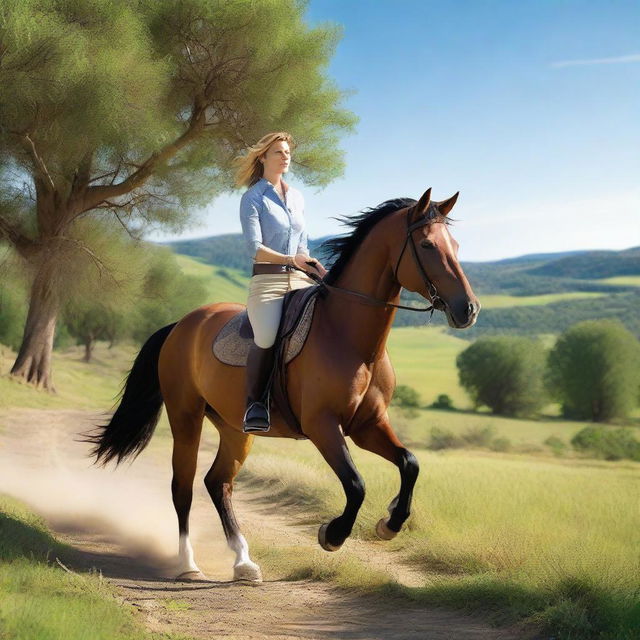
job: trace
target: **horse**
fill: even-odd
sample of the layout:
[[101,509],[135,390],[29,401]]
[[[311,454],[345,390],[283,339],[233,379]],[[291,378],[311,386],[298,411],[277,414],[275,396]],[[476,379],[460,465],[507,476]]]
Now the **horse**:
[[173,436],[171,491],[179,529],[178,579],[193,580],[206,579],[197,566],[189,539],[189,517],[198,450],[205,416],[219,431],[219,449],[203,481],[219,515],[229,547],[235,552],[234,579],[261,582],[261,569],[252,560],[232,508],[233,482],[249,453],[255,436],[310,439],[340,480],[347,501],[343,513],[318,528],[318,543],[327,551],[338,551],[350,534],[365,494],[365,485],[351,457],[345,437],[397,466],[400,474],[400,490],[389,506],[389,517],[378,521],[375,533],[384,540],[393,539],[407,520],[419,467],[415,456],[402,444],[391,427],[388,410],[395,387],[395,377],[385,345],[399,304],[401,288],[420,294],[433,308],[444,312],[451,327],[463,329],[473,325],[481,308],[457,258],[458,245],[448,230],[448,216],[459,195],[434,203],[429,188],[417,202],[410,198],[392,199],[344,220],[353,232],[327,242],[333,263],[321,284],[327,294],[318,298],[308,336],[301,353],[287,365],[287,390],[291,407],[304,433],[295,432],[278,413],[273,413],[271,431],[247,435],[242,429],[245,395],[244,368],[221,363],[212,354],[211,344],[222,327],[245,307],[235,303],[216,303],[197,308],[179,321],[154,333],[141,348],[123,387],[122,398],[110,421],[90,437],[97,464],[138,455],[150,441],[164,402]]

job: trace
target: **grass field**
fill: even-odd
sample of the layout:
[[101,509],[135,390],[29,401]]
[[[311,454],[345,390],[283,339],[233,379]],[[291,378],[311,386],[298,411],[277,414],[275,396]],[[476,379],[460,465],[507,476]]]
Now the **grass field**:
[[[406,531],[388,546],[404,558],[428,571],[424,587],[410,590],[397,587],[397,593],[422,602],[444,602],[487,612],[502,622],[529,619],[541,625],[557,638],[631,640],[633,624],[638,624],[640,516],[637,498],[640,464],[628,462],[612,463],[573,457],[555,458],[542,442],[551,434],[568,441],[585,424],[558,420],[515,420],[474,413],[421,410],[412,418],[393,408],[394,424],[413,448],[422,466],[412,518]],[[333,517],[341,511],[344,499],[339,483],[310,443],[258,439],[241,478],[271,488],[275,500],[306,511],[310,522]],[[59,394],[52,396],[0,377],[0,406],[108,409],[135,352],[133,347],[108,348],[99,343],[94,364],[83,363],[81,347],[55,354],[54,375]],[[463,403],[455,378],[454,356],[468,343],[433,328],[403,328],[392,332],[390,347],[400,382],[417,386],[422,379],[423,400],[428,401],[443,391]],[[263,549],[256,540],[262,564],[287,567],[289,577],[315,577],[360,590],[390,589],[389,584],[354,560],[316,550],[302,554],[272,547]],[[23,587],[36,594],[61,591],[95,603],[110,596],[100,591],[79,594],[73,580],[50,567],[16,556],[10,572],[2,571],[0,612],[13,619],[27,614]],[[367,485],[367,497],[353,535],[372,540],[375,522],[383,515],[398,486],[397,471],[379,458],[350,446]],[[514,443],[514,453],[464,449],[434,453],[425,448],[433,425],[459,433],[488,426]],[[169,445],[167,422],[162,418],[154,446]],[[0,364],[5,374],[14,355],[4,348]],[[36,616],[43,610],[55,618],[55,610],[43,603],[27,615]],[[52,580],[61,580],[62,586],[54,588]],[[54,543],[45,536],[46,548]]]
[[184,636],[148,633],[134,617],[133,610],[120,604],[114,589],[97,575],[68,573],[54,563],[57,556],[63,558],[67,549],[55,540],[43,522],[23,505],[10,498],[0,495],[0,638],[15,640],[189,640]]
[[457,355],[470,345],[467,341],[448,334],[442,328],[426,327],[402,327],[393,329],[388,340],[388,349],[397,379],[397,383],[407,385],[418,391],[424,404],[429,404],[435,400],[439,394],[447,393],[457,407],[467,407],[470,402],[463,389],[459,386],[455,361]]
[[176,254],[176,258],[183,273],[201,278],[207,288],[208,296],[208,302],[233,302],[246,303],[248,288],[248,278],[239,271],[231,268],[222,268],[205,264],[187,256]]
[[592,298],[600,297],[607,294],[596,292],[563,292],[563,293],[539,295],[535,296],[520,296],[489,294],[479,296],[482,307],[486,309],[503,308],[521,306],[527,306],[544,305],[562,301]]
[[619,276],[608,278],[596,280],[596,282],[607,284],[622,286],[635,286],[640,287],[640,275],[632,275],[628,276]]
[[[631,640],[640,621],[640,564],[636,550],[640,541],[640,516],[637,499],[640,465],[576,461],[559,461],[462,451],[439,454],[416,451],[423,472],[415,490],[413,515],[405,532],[389,544],[404,558],[428,571],[429,576],[423,588],[410,590],[406,595],[422,602],[445,602],[491,613],[501,622],[531,619],[557,638],[606,638]],[[316,451],[306,443],[259,441],[247,463],[247,475],[262,486],[269,481],[275,499],[307,510],[310,521],[321,523],[340,514],[345,502],[338,482]],[[374,455],[350,447],[367,486],[367,496],[353,533],[357,537],[374,540],[374,527],[398,489],[397,471]],[[324,577],[326,570],[320,553],[287,558],[292,575]],[[347,573],[334,566],[331,577],[350,588],[377,587],[376,579],[362,574],[352,565]],[[272,551],[265,556],[276,561]]]

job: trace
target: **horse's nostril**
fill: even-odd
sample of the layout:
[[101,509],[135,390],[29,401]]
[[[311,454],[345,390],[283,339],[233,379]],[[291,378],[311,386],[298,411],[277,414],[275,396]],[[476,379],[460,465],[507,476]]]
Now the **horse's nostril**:
[[469,302],[467,306],[468,314],[470,316],[474,315],[475,314],[477,310],[477,306],[472,303],[473,302]]

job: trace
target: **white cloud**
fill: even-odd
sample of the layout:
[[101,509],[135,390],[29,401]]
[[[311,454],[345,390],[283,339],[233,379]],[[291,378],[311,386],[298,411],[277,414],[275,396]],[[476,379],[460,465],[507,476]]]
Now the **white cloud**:
[[555,68],[573,66],[577,66],[609,64],[620,64],[625,63],[640,62],[640,54],[632,54],[623,56],[603,58],[570,60],[564,61],[553,62],[550,66]]

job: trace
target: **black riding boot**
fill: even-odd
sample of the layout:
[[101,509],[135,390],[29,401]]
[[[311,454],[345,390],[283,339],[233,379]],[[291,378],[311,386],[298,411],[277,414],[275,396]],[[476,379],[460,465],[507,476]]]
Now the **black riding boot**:
[[251,347],[248,356],[246,372],[247,409],[244,416],[243,429],[244,433],[255,432],[267,432],[270,427],[269,402],[267,387],[273,367],[275,347],[271,347],[264,349],[259,347],[254,343]]

